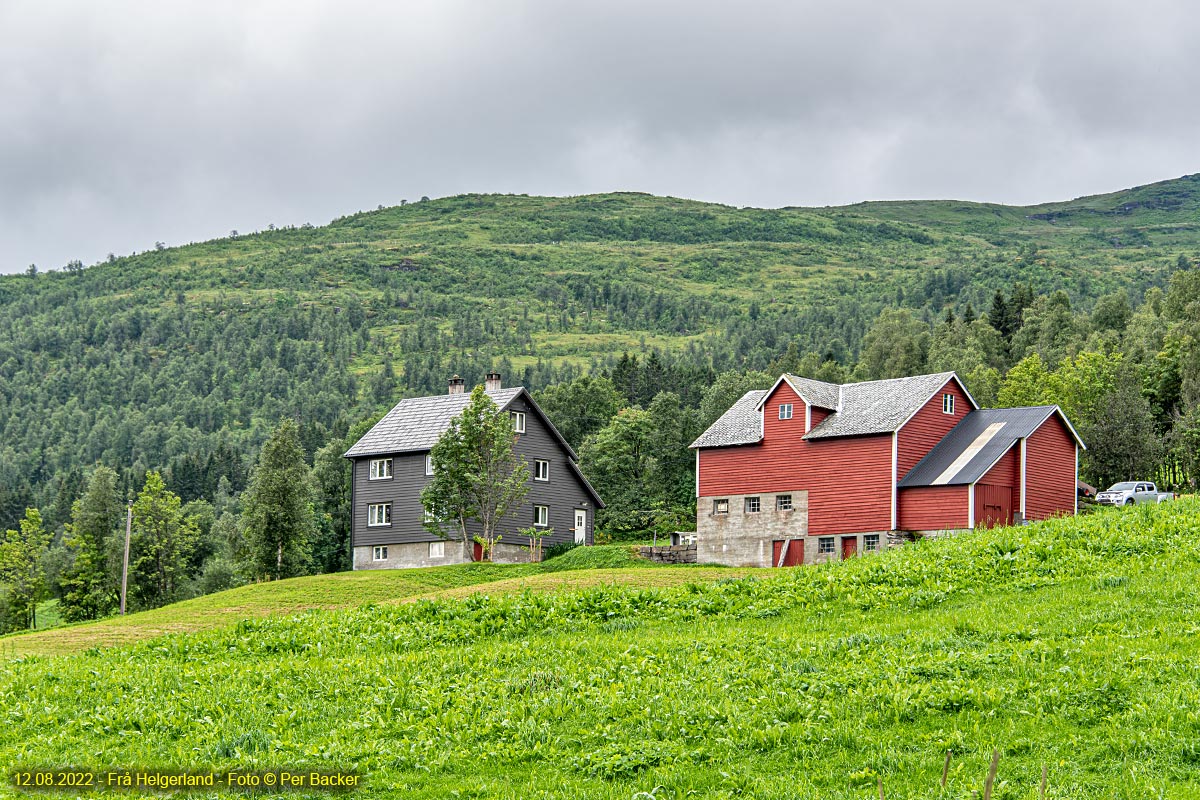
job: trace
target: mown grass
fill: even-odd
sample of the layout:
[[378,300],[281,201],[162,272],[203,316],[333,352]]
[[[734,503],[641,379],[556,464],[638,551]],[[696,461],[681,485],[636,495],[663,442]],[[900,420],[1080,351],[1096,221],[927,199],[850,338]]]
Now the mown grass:
[[[13,766],[67,764],[108,767],[355,769],[365,776],[367,797],[627,798],[640,797],[870,798],[882,776],[888,798],[968,798],[981,789],[992,749],[1002,751],[995,799],[1034,798],[1042,766],[1048,766],[1051,798],[1191,798],[1200,794],[1200,682],[1196,584],[1200,555],[1200,503],[1191,500],[925,543],[848,563],[756,573],[762,576],[648,588],[604,585],[558,593],[484,594],[245,621],[233,626],[67,657],[31,657],[0,664],[0,760]],[[938,786],[947,749],[955,753],[946,789]]]
[[311,609],[344,609],[375,603],[395,602],[452,591],[452,596],[464,596],[484,586],[490,591],[553,591],[564,586],[581,587],[603,581],[622,582],[621,576],[586,575],[569,578],[537,579],[542,573],[660,566],[635,558],[628,545],[612,545],[600,547],[578,548],[538,565],[508,565],[480,563],[411,570],[375,570],[304,577],[275,582],[250,585],[181,602],[161,608],[62,628],[55,600],[39,606],[37,632],[0,637],[0,658],[23,655],[73,653],[91,648],[123,645],[165,634],[203,630],[233,624],[242,619],[292,614]]

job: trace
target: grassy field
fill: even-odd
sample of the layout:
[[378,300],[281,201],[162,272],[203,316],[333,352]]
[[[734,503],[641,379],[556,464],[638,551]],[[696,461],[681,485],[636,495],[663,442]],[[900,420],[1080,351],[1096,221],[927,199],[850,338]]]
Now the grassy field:
[[[59,765],[209,769],[349,769],[363,775],[366,796],[421,798],[874,798],[881,778],[888,798],[969,798],[982,787],[992,751],[1001,751],[995,799],[1035,798],[1042,767],[1048,767],[1050,798],[1192,798],[1200,794],[1200,651],[1196,586],[1200,563],[1200,502],[1188,500],[930,542],[826,567],[757,571],[754,576],[676,582],[677,569],[619,570],[633,585],[568,586],[554,592],[498,592],[278,616],[69,656],[21,658],[0,662],[0,761],[11,766]],[[953,752],[946,789],[939,786],[946,750]]]

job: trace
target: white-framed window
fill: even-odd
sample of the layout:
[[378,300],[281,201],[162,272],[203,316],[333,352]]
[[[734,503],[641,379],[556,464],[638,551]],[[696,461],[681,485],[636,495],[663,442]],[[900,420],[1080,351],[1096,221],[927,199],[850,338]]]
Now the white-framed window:
[[426,523],[435,521],[435,517],[433,513],[427,509],[423,509],[422,521]]
[[942,410],[944,414],[954,414],[955,404],[955,399],[953,394],[946,393],[942,395],[943,406]]
[[434,475],[434,470],[432,458],[432,454],[426,454],[425,459],[425,475],[430,476]]
[[373,459],[370,461],[369,474],[369,480],[375,480],[390,479],[393,477],[392,470],[392,458],[383,458],[381,459]]
[[794,509],[792,494],[782,494],[776,496],[776,511],[790,511]]
[[548,527],[548,506],[542,505],[533,505],[534,519],[534,527]]
[[523,412],[512,412],[513,420],[514,432],[519,433],[526,433],[526,414]]
[[745,498],[745,513],[759,513],[761,510],[761,504],[760,497],[756,496]]
[[863,551],[879,551],[880,538],[878,534],[869,534],[863,536]]
[[535,460],[534,479],[538,481],[549,481],[549,472],[550,462],[547,460]]
[[729,503],[728,499],[714,499],[713,504],[713,515],[723,515],[729,513]]
[[834,537],[821,537],[818,541],[818,554],[833,554],[835,551],[835,541]]
[[388,550],[387,546],[375,546],[373,549],[373,561],[386,561],[388,558]]
[[781,403],[779,407],[779,420],[790,420],[793,416],[793,404],[789,403]]
[[442,541],[429,542],[429,558],[434,559],[440,559],[445,557],[445,542]]
[[381,503],[377,504],[368,504],[368,526],[385,526],[391,524],[391,503]]

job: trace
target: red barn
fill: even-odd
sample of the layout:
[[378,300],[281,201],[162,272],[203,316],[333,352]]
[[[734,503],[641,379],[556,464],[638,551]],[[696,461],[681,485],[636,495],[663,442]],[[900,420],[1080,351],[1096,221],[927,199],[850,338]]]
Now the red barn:
[[770,390],[748,392],[692,444],[697,458],[697,541],[699,562],[759,566],[813,563],[880,549],[913,537],[1075,513],[1078,453],[1083,444],[1057,406],[981,410],[954,372],[897,379],[837,385],[784,374]]

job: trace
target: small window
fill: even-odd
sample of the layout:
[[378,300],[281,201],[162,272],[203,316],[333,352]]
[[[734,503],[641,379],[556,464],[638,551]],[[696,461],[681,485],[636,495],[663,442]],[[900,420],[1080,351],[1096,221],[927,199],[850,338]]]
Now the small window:
[[793,404],[789,403],[784,403],[779,405],[779,420],[790,420],[793,416]]
[[776,507],[777,511],[789,511],[793,510],[793,502],[791,494],[776,495]]
[[526,414],[523,412],[513,412],[513,418],[514,432],[519,433],[526,433]]
[[823,537],[818,540],[818,554],[833,554],[835,551],[835,539],[832,537]]
[[386,561],[388,558],[388,548],[385,546],[375,546],[373,549],[373,561]]
[[435,517],[433,513],[427,509],[423,509],[423,522],[427,523],[435,521]]
[[863,551],[878,551],[879,549],[880,538],[878,534],[869,534],[863,536]]
[[548,527],[548,506],[542,505],[533,505],[534,515],[534,527]]
[[955,398],[953,394],[946,393],[948,394],[943,394],[942,401],[943,399],[943,413],[952,415],[955,411]]
[[549,470],[550,464],[548,460],[535,460],[535,464],[534,479],[538,481],[549,481]]
[[729,503],[728,499],[715,499],[713,502],[713,515],[723,515],[729,513]]
[[434,473],[433,463],[431,454],[427,454],[425,458],[425,476],[432,476]]
[[392,459],[388,458],[386,459],[371,459],[370,466],[369,479],[372,480],[392,479]]
[[445,557],[445,542],[441,541],[429,542],[429,558],[434,559],[440,559]]
[[745,513],[759,513],[761,509],[760,497],[754,495],[754,497],[745,497]]
[[391,524],[391,503],[368,504],[368,526],[383,526]]

